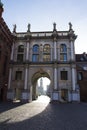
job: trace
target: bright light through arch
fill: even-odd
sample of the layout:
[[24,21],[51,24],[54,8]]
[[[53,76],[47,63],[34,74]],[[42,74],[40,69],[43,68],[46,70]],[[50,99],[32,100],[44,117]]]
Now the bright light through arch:
[[49,79],[46,77],[42,77],[38,79],[38,86],[40,86],[40,82],[42,78],[43,85],[43,89],[46,91],[47,90],[47,86],[49,86],[51,82],[50,79]]

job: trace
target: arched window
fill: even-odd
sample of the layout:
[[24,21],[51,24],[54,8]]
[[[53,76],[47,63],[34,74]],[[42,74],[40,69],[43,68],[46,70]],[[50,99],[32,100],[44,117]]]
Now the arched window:
[[43,60],[46,61],[50,61],[50,45],[49,44],[45,44],[43,48]]
[[39,45],[34,45],[33,48],[33,53],[39,53]]
[[67,48],[65,44],[61,44],[60,47],[60,61],[67,61]]
[[35,45],[34,44],[33,49],[32,61],[35,62],[39,61],[39,45]]
[[23,61],[24,49],[24,45],[19,45],[18,48],[17,56],[17,60],[18,62],[22,62]]
[[65,44],[61,44],[60,47],[60,52],[64,52],[62,53],[67,52],[67,48]]

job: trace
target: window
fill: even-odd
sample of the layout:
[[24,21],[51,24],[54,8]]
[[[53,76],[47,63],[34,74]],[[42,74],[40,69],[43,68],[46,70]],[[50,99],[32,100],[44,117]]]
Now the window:
[[60,48],[60,52],[65,52],[66,54],[67,50],[66,45],[65,44],[61,44]]
[[39,45],[34,45],[33,48],[33,53],[39,53]]
[[47,44],[45,46],[44,44],[43,52],[46,53],[50,53],[50,46],[51,45]]
[[23,54],[17,54],[17,61],[19,62],[23,61]]
[[60,47],[60,61],[67,61],[67,48],[65,44],[61,44]]
[[44,54],[43,60],[46,61],[50,61],[50,55],[48,55]]
[[22,71],[16,71],[15,80],[22,80]]
[[39,45],[35,45],[34,44],[33,49],[32,61],[35,62],[39,61]]
[[18,52],[24,52],[24,46],[22,45],[21,44],[18,48]]
[[24,51],[24,47],[25,46],[22,45],[18,46],[18,47],[17,60],[18,62],[22,62],[23,61]]
[[33,60],[32,58],[33,62],[35,62],[39,61],[39,55],[37,54],[33,54]]
[[49,44],[45,44],[43,50],[43,60],[46,61],[50,61],[50,45]]
[[67,54],[61,53],[60,56],[60,60],[63,61],[67,61]]
[[78,72],[78,80],[82,80],[83,79],[83,75],[82,72]]
[[61,71],[61,80],[68,80],[68,75],[67,71]]

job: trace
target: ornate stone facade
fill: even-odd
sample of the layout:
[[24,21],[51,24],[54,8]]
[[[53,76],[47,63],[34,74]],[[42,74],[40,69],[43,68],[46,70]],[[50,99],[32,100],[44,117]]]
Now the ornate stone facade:
[[21,33],[16,32],[16,26],[15,24],[13,32],[14,38],[14,42],[12,48],[11,59],[9,73],[8,89],[8,93],[7,97],[9,101],[10,100],[18,99],[22,101],[31,101],[36,98],[36,86],[37,80],[41,77],[46,77],[50,79],[51,80],[50,89],[50,95],[51,101],[57,101],[61,102],[65,101],[67,102],[76,101],[80,101],[79,90],[77,86],[76,67],[75,57],[74,44],[75,40],[77,37],[74,33],[71,22],[70,24],[69,22],[69,29],[66,31],[57,31],[56,27],[56,23],[54,23],[53,26],[53,31],[37,32],[31,32],[30,28],[30,24],[28,24],[28,28],[27,32]]

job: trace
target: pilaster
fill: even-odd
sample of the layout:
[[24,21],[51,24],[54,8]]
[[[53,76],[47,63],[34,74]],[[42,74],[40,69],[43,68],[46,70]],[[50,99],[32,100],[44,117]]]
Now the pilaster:
[[9,74],[8,85],[8,89],[12,88],[11,87],[12,75],[12,68],[11,66],[9,70]]
[[58,60],[57,59],[57,40],[58,39],[54,38],[54,61]]
[[71,61],[75,61],[75,55],[74,52],[75,54],[74,49],[74,42],[72,38],[71,38],[70,42],[71,46]]
[[57,79],[58,79],[57,70],[57,63],[55,63],[54,66],[54,90],[58,90]]
[[76,83],[76,73],[75,66],[72,65],[71,71],[72,75],[72,90],[75,91]]
[[26,90],[28,85],[28,65],[26,65],[25,68],[25,73],[24,86],[24,90]]
[[26,61],[29,61],[29,39],[26,44]]
[[12,46],[11,57],[11,61],[13,61],[14,55],[14,42]]

